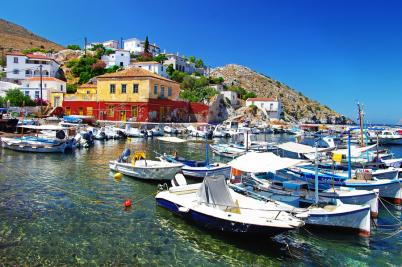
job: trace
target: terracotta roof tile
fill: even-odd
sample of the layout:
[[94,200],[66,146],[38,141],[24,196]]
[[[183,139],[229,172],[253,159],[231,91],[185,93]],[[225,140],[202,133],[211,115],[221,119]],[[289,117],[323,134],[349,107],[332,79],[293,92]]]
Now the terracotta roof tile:
[[[65,82],[65,81],[52,77],[42,77],[42,81],[52,81],[61,82]],[[40,81],[40,77],[29,77],[31,78],[27,78],[27,80],[32,81]]]
[[153,64],[160,64],[159,62],[153,61],[143,61],[139,62],[134,62],[131,64],[135,65],[144,64],[142,65]]
[[169,82],[176,83],[175,81],[168,79],[149,71],[142,68],[137,67],[134,67],[113,73],[109,73],[98,76],[96,77],[100,79],[113,78],[126,78],[145,77],[154,78],[162,80]]

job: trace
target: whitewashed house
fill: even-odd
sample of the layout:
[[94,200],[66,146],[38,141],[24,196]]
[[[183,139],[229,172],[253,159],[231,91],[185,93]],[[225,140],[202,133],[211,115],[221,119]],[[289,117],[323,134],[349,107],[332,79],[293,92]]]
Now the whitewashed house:
[[101,58],[102,61],[105,62],[107,68],[116,65],[120,67],[125,67],[129,65],[130,63],[130,52],[125,50],[120,49],[116,49],[114,53],[107,55],[103,55]]
[[204,75],[205,73],[205,69],[203,68],[197,68],[194,63],[188,61],[185,57],[181,56],[177,53],[178,54],[167,53],[169,54],[165,54],[167,58],[167,60],[165,60],[163,64],[166,66],[172,64],[173,68],[176,70],[190,74],[197,73]]
[[42,77],[55,77],[60,65],[58,62],[51,58],[42,54],[38,54],[32,53],[33,54],[11,53],[6,54],[7,70],[6,78],[10,81],[20,84],[24,79],[31,77],[40,77],[40,65],[42,65]]
[[235,107],[238,106],[239,103],[237,95],[237,92],[226,90],[228,91],[221,91],[220,94],[221,94],[230,101],[231,105]]
[[211,84],[208,86],[216,90],[218,92],[216,93],[221,93],[224,89],[224,88],[223,84]]
[[95,45],[99,45],[102,44],[105,48],[114,49],[119,49],[119,42],[115,40],[107,40],[109,41],[99,42],[92,42],[86,45],[86,49],[92,49]]
[[272,119],[278,119],[278,121],[281,117],[282,110],[282,106],[281,101],[276,99],[270,98],[250,98],[246,100],[246,106],[254,105],[266,112],[269,118]]
[[165,66],[158,62],[154,61],[151,61],[147,62],[135,62],[131,63],[129,67],[137,67],[142,68],[146,70],[150,71],[163,77],[167,78],[168,76],[166,72],[166,66]]
[[[131,51],[129,52],[137,55],[144,52],[144,47],[145,41],[135,38],[131,38],[129,39],[123,40],[123,49],[126,50]],[[154,43],[154,44],[149,43],[149,52],[154,56],[158,55],[161,51],[159,47]]]
[[[59,93],[66,93],[66,82],[53,77],[42,77],[42,99],[50,102],[50,92]],[[40,77],[31,77],[23,81],[20,89],[25,95],[29,96],[32,100],[39,98],[41,93],[40,86]],[[55,106],[60,106],[62,103],[55,103]]]

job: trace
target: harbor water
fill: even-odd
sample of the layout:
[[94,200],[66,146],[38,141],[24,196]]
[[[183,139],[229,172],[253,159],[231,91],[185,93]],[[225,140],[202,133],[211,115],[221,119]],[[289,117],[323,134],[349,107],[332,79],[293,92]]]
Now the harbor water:
[[[330,233],[302,229],[272,238],[246,239],[210,232],[192,225],[157,205],[154,198],[158,183],[151,183],[126,177],[115,179],[108,166],[108,161],[116,159],[125,147],[146,151],[149,158],[156,157],[155,151],[170,153],[177,150],[178,155],[201,160],[205,158],[205,143],[201,140],[178,144],[165,143],[157,140],[133,139],[129,140],[97,142],[89,149],[80,149],[64,154],[43,154],[23,153],[0,149],[0,266],[26,265],[33,266],[95,266],[99,265],[130,266],[301,266],[309,265],[332,266],[402,266],[402,233],[389,226],[396,223],[395,218],[402,218],[401,207],[388,204],[380,209],[380,216],[369,238],[336,232]],[[270,141],[285,141],[294,137],[283,135],[260,136]],[[402,157],[402,146],[390,148],[397,157]],[[134,205],[126,210],[122,202],[130,198]],[[210,158],[218,161],[223,160],[210,154]]]

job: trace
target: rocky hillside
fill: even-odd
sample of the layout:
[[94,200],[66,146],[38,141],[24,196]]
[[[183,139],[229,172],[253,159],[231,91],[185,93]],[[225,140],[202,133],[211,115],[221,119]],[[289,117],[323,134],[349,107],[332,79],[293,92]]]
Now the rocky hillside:
[[241,65],[230,64],[223,67],[218,67],[212,70],[211,71],[211,76],[224,78],[224,82],[226,86],[239,86],[249,91],[256,93],[258,97],[268,97],[281,99],[284,109],[284,118],[288,121],[332,123],[344,123],[347,119],[333,110],[307,97],[284,84],[265,75],[261,74]]
[[33,33],[29,31],[23,27],[10,22],[0,18],[0,49],[4,48],[4,53],[12,50],[19,51],[26,49],[35,48],[41,48],[47,50],[54,49],[52,50],[58,51],[64,49],[64,47],[48,40]]

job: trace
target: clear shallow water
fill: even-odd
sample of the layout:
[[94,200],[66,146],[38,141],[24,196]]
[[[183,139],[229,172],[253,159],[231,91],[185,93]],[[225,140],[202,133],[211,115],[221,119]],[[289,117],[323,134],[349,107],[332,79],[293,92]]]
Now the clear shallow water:
[[[388,238],[393,231],[383,227],[375,230],[369,239],[335,233],[329,234],[302,230],[281,235],[273,239],[265,238],[249,240],[240,239],[205,231],[186,222],[160,207],[156,206],[154,198],[157,185],[125,177],[120,180],[115,180],[107,165],[108,160],[117,158],[126,145],[135,150],[144,149],[150,157],[156,156],[153,151],[177,152],[182,156],[204,159],[205,144],[201,141],[182,144],[168,144],[157,141],[142,142],[134,139],[131,143],[124,141],[97,142],[94,147],[88,150],[78,150],[70,154],[59,154],[50,155],[21,153],[0,149],[0,265],[83,265],[87,266],[106,265],[186,266],[190,265],[207,266],[283,265],[368,266],[400,266],[402,262],[402,233]],[[385,208],[381,208],[378,224],[391,224],[395,223]],[[125,210],[122,205],[125,199],[132,199],[135,204],[131,209]],[[401,210],[388,205],[394,217],[402,218]],[[268,136],[268,140],[277,139],[284,140],[293,137],[277,136]],[[402,147],[393,147],[393,152],[402,157]]]

